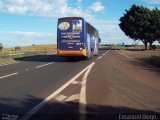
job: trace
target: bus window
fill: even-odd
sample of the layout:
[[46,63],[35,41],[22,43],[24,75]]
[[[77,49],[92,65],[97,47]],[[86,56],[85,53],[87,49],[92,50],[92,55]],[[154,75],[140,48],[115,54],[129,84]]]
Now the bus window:
[[82,30],[82,20],[73,20],[72,22],[73,28],[72,26],[73,29],[72,30],[77,32],[81,32]]

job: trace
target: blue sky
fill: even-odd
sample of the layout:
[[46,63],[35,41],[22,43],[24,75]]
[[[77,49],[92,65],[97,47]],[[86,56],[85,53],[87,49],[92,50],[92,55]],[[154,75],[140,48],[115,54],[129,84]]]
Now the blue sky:
[[155,7],[160,8],[160,0],[0,0],[0,41],[5,47],[26,46],[34,44],[56,44],[56,32],[57,20],[59,17],[70,16],[80,16],[85,18],[85,19],[99,30],[101,39],[102,39],[102,43],[113,43],[115,44],[124,42],[127,44],[131,44],[135,42],[124,35],[124,33],[120,29],[118,25],[119,23],[119,18],[125,13],[125,9],[129,9],[133,4],[145,6],[151,8],[151,9]]

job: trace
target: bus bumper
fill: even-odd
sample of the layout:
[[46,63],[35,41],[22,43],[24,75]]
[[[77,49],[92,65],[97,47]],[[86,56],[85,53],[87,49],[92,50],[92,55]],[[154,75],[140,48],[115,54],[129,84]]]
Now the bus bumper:
[[62,51],[58,49],[57,52],[58,55],[61,56],[86,56],[86,49],[81,50],[77,51],[73,51],[65,50]]

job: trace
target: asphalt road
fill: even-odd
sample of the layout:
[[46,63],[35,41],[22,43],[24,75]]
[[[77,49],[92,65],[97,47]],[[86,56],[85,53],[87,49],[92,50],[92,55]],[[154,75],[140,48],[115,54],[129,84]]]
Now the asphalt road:
[[160,111],[160,70],[156,68],[138,62],[125,56],[114,50],[103,49],[99,51],[99,55],[90,60],[77,59],[70,61],[56,55],[42,55],[17,59],[17,63],[8,65],[0,66],[0,117],[4,120],[8,118],[10,119],[37,120],[64,119],[85,120],[92,119],[96,120],[115,119],[126,119],[126,117],[134,117],[146,119],[159,119]]

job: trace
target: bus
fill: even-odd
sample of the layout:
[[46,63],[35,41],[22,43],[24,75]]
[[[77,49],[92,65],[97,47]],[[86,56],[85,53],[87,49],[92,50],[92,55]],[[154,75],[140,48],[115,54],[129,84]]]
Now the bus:
[[85,18],[79,17],[64,17],[58,19],[57,30],[57,55],[66,57],[71,56],[83,56],[89,58],[93,58],[94,55],[98,55],[98,51],[100,40],[99,33],[97,29],[95,28],[84,19]]

